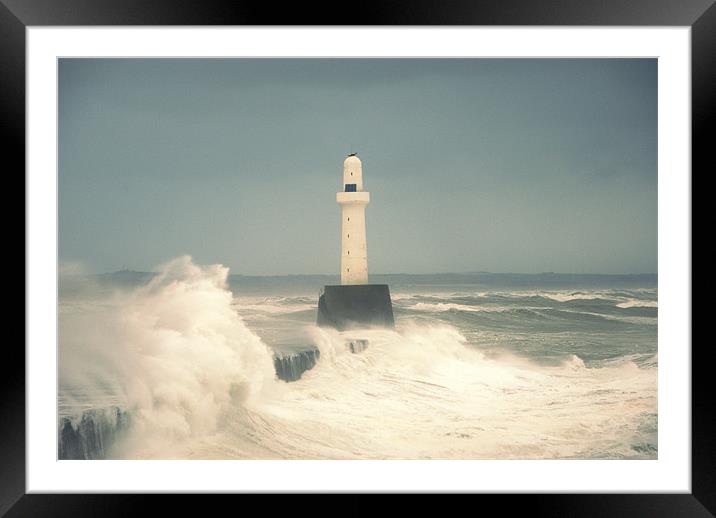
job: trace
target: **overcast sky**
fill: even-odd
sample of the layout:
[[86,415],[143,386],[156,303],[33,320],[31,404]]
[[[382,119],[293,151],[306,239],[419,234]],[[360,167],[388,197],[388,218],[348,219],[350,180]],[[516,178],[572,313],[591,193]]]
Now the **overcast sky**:
[[345,156],[353,150],[362,159],[365,187],[372,195],[366,211],[369,273],[491,272],[650,273],[657,272],[657,63],[655,59],[509,59],[366,59],[360,60],[308,59],[61,59],[59,69],[59,250],[61,263],[77,263],[96,273],[128,268],[145,271],[180,254],[190,254],[200,263],[223,263],[239,274],[338,273],[341,211],[335,201]]

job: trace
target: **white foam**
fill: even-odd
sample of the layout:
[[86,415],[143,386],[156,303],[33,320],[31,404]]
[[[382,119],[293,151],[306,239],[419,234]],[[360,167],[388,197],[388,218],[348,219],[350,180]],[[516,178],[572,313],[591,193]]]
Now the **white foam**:
[[500,312],[512,310],[512,308],[501,306],[475,306],[453,303],[425,303],[421,302],[408,307],[412,309],[420,311],[441,312],[452,310],[471,312]]
[[586,293],[578,292],[569,293],[559,292],[536,292],[535,295],[540,296],[561,302],[566,302],[574,300],[595,300],[603,298],[608,298],[608,295],[601,292]]
[[236,303],[233,305],[240,314],[247,314],[244,312],[250,312],[261,313],[271,315],[275,315],[288,314],[316,309],[316,304],[308,304],[285,306],[267,303],[258,303],[254,304],[244,303]]
[[[639,369],[632,361],[597,369],[588,369],[576,355],[555,367],[538,366],[526,360],[508,356],[490,359],[466,345],[463,337],[453,328],[411,326],[402,332],[364,331],[361,336],[370,340],[369,348],[357,356],[345,350],[345,339],[357,335],[319,329],[312,331],[322,354],[318,365],[276,397],[262,400],[252,411],[251,435],[259,440],[247,441],[229,432],[218,441],[208,440],[193,452],[198,457],[213,457],[220,443],[232,443],[231,454],[241,458],[262,453],[269,458],[446,458],[538,458],[612,456],[637,456],[630,446],[640,424],[656,412],[656,369]],[[244,416],[235,416],[227,421],[247,433]]]
[[648,300],[628,299],[627,301],[616,304],[617,307],[624,308],[641,307],[654,308],[658,308],[658,301],[652,300]]

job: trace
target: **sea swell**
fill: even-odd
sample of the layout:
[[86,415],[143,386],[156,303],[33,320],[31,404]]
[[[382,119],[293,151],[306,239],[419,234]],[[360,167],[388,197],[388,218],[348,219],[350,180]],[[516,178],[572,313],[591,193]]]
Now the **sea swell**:
[[[227,270],[221,266],[199,267],[186,257],[169,262],[143,285],[99,302],[65,302],[60,311],[60,377],[62,393],[59,458],[424,459],[595,458],[655,458],[657,454],[657,358],[655,346],[656,306],[617,307],[632,299],[650,304],[656,291],[575,291],[556,296],[554,291],[397,293],[393,300],[398,318],[396,331],[366,330],[342,333],[315,327],[310,297],[303,295],[242,296],[227,289]],[[369,348],[353,354],[348,344],[357,339],[369,340]],[[99,398],[111,391],[111,399]]]

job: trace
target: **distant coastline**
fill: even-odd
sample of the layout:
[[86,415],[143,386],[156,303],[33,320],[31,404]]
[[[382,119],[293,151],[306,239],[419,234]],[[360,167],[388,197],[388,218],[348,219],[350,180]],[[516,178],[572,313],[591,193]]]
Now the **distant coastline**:
[[[567,273],[551,272],[529,273],[507,272],[472,271],[474,272],[446,272],[424,273],[381,273],[371,274],[371,277],[434,277],[438,276],[454,278],[477,277],[538,277],[542,278],[563,277],[578,277],[583,278],[587,277],[602,278],[657,278],[658,273],[626,273],[618,274],[596,273]],[[145,271],[138,271],[126,269],[117,271],[92,274],[69,274],[78,277],[127,277],[151,277],[157,275],[157,272]],[[323,279],[339,277],[337,274],[270,274],[260,275],[238,274],[230,274],[229,277],[252,278],[318,278]]]

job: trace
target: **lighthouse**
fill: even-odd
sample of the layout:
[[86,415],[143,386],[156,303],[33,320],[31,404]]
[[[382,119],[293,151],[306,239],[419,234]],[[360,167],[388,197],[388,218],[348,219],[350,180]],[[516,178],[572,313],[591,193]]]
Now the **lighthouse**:
[[370,194],[363,189],[362,162],[355,154],[351,154],[344,160],[343,167],[342,190],[336,194],[336,199],[341,208],[341,285],[368,284],[367,246],[365,215],[365,209],[370,200]]
[[[341,236],[340,285],[326,285],[319,296],[317,318],[317,324],[322,327],[331,327],[341,330],[381,327],[386,328],[394,328],[394,318],[388,284],[368,284],[368,270],[365,210],[370,200],[370,194],[364,190],[361,160],[353,153],[344,159],[341,189],[335,196],[341,210]],[[353,340],[351,344],[351,351],[355,352],[355,344],[367,342],[365,340]]]

